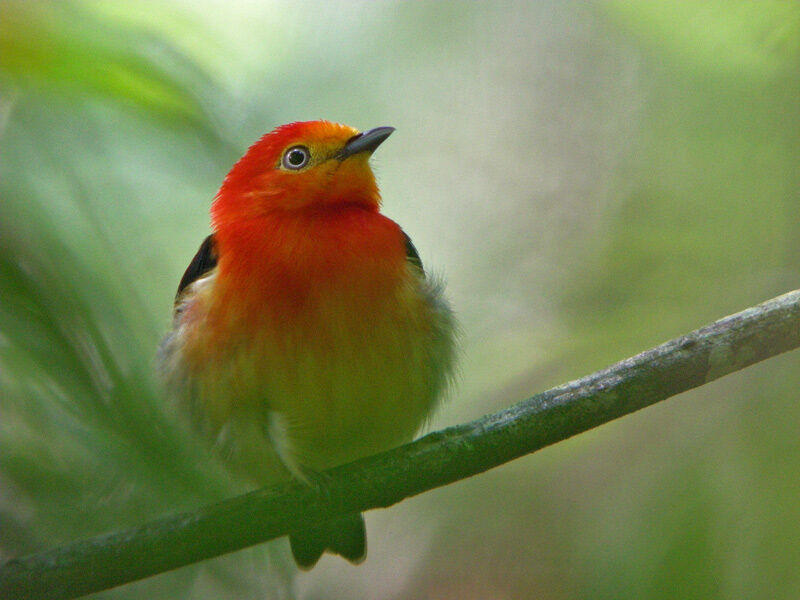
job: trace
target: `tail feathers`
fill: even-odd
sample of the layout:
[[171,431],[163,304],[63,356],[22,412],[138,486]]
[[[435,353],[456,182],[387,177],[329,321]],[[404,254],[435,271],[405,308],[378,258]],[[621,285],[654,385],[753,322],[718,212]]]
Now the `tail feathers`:
[[329,550],[355,564],[362,562],[366,555],[366,536],[364,520],[362,515],[358,513],[351,513],[290,535],[290,543],[293,556],[299,567],[303,569],[309,569],[314,566],[325,551]]

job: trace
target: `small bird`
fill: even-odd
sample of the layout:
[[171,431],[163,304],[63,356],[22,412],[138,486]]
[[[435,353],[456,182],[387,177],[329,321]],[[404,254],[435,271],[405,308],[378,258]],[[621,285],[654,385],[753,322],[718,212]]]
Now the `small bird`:
[[[175,302],[172,330],[163,338],[158,355],[159,370],[174,403],[234,473],[249,484],[265,485],[295,477],[310,484],[322,470],[410,441],[449,386],[454,366],[454,319],[439,282],[426,276],[417,250],[398,224],[380,213],[381,198],[369,160],[373,152],[395,129],[382,126],[362,133],[350,127],[322,120],[286,124],[261,137],[229,171],[211,207],[213,233],[205,239],[180,281]],[[366,539],[363,516],[353,513],[327,523],[315,523],[289,535],[293,555],[300,568],[311,568],[327,549],[357,564],[366,557]]]

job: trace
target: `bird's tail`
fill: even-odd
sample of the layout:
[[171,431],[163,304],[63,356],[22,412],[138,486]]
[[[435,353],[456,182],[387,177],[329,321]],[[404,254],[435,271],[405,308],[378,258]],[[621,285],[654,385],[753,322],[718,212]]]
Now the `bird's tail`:
[[350,513],[290,535],[290,543],[293,556],[299,567],[303,569],[309,569],[314,566],[324,552],[328,550],[343,557],[352,563],[357,564],[363,561],[366,555],[366,534],[363,516],[359,513]]

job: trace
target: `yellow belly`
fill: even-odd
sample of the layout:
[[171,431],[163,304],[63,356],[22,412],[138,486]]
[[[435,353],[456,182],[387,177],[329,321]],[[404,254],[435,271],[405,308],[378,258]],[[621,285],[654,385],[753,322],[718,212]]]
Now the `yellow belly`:
[[[411,273],[392,295],[366,310],[356,297],[350,302],[345,294],[340,302],[323,302],[309,309],[293,328],[279,327],[281,333],[263,324],[243,335],[229,336],[226,351],[216,354],[211,364],[197,364],[197,357],[209,356],[201,348],[208,343],[195,323],[177,330],[174,345],[176,380],[184,382],[183,403],[231,466],[249,479],[262,484],[286,476],[286,470],[302,478],[307,470],[320,470],[396,446],[410,440],[432,410],[447,383],[452,363],[452,317],[437,287]],[[197,294],[195,316],[203,311],[203,294]]]

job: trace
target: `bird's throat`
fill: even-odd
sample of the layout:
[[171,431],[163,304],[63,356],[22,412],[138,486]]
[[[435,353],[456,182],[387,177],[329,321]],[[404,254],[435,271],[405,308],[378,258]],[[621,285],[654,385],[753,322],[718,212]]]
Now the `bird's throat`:
[[317,315],[322,318],[331,311],[357,313],[379,309],[396,294],[406,272],[404,239],[399,226],[376,211],[356,204],[344,204],[323,209],[279,212],[238,224],[234,231],[218,231],[220,259],[217,284],[223,293],[219,297],[230,315],[247,327],[256,325],[259,320],[266,320],[276,326],[284,325],[290,327],[305,325]]

